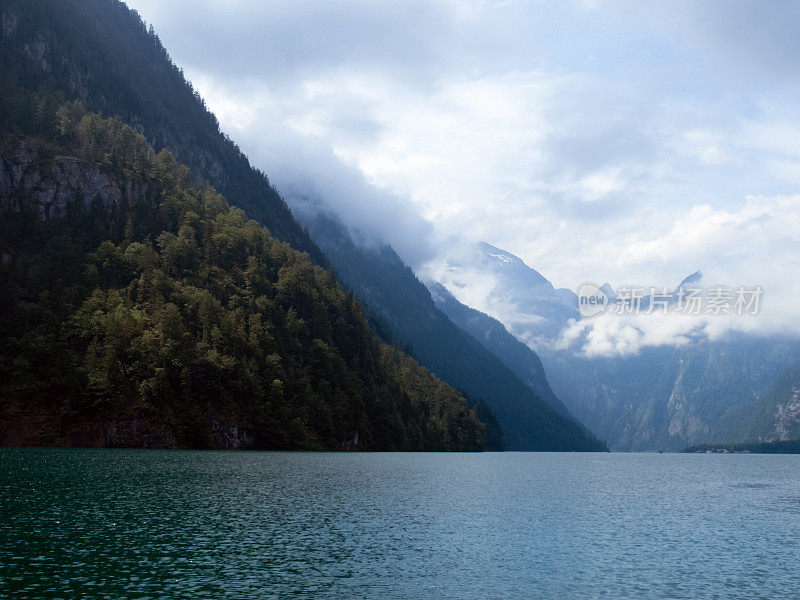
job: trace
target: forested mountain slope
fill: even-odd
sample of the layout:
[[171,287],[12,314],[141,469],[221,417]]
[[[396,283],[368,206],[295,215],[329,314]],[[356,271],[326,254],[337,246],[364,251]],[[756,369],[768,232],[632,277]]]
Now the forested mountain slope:
[[192,185],[190,172],[165,151],[155,153],[141,136],[117,119],[103,119],[75,103],[44,111],[33,135],[6,131],[0,139],[0,388],[0,436],[2,443],[180,447],[242,447],[293,449],[478,450],[485,446],[485,428],[463,397],[398,351],[378,344],[354,296],[341,291],[334,276],[275,238],[208,186]]
[[271,234],[296,249],[308,252],[317,264],[326,265],[324,256],[293,218],[285,203],[270,185],[266,175],[253,168],[245,156],[233,142],[220,132],[217,120],[171,60],[152,28],[148,31],[136,12],[117,0],[0,0],[0,117],[6,125],[24,123],[35,129],[45,111],[52,111],[61,103],[80,99],[91,111],[118,117],[143,135],[156,152],[166,148],[198,178],[206,179],[232,204],[269,229]]

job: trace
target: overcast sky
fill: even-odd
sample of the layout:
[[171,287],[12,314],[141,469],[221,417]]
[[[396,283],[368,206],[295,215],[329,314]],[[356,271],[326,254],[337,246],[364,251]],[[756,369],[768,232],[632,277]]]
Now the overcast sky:
[[700,268],[711,283],[764,286],[764,328],[799,331],[796,306],[800,291],[800,6],[796,2],[688,1],[588,1],[579,2],[468,1],[192,0],[129,0],[147,22],[152,23],[172,57],[218,115],[222,127],[287,197],[315,197],[358,227],[390,242],[420,273],[459,245],[482,239],[518,255],[558,286],[575,289],[585,281],[671,286]]

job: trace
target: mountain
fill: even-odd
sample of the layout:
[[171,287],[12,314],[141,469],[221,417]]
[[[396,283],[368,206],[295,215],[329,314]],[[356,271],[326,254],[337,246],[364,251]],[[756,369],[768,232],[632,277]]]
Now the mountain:
[[540,353],[555,391],[575,415],[600,435],[607,435],[613,448],[621,450],[678,450],[688,445],[709,442],[748,441],[750,413],[763,392],[769,388],[780,373],[800,355],[800,348],[796,342],[755,338],[732,333],[727,338],[711,342],[703,339],[680,349],[668,346],[644,348],[635,356],[585,358],[566,351]]
[[373,335],[356,298],[342,291],[333,275],[273,236],[207,185],[193,185],[190,170],[166,151],[155,153],[142,136],[116,118],[104,119],[73,102],[48,111],[52,99],[45,96],[45,108],[30,132],[24,122],[0,136],[0,372],[0,443],[11,444],[146,447],[246,447],[271,449],[478,450],[485,448],[486,428],[462,396],[397,349],[381,345]]
[[45,111],[53,112],[58,105],[78,100],[93,112],[117,117],[143,135],[156,152],[166,148],[181,162],[191,169],[195,182],[206,180],[231,202],[270,230],[271,234],[300,251],[308,252],[316,264],[328,266],[324,256],[294,219],[286,205],[263,173],[252,167],[246,157],[232,141],[220,132],[217,120],[171,60],[152,28],[147,29],[136,12],[117,0],[0,0],[0,64],[4,65],[0,73],[0,124],[7,128],[21,124],[34,132]]
[[[783,393],[762,402],[764,414],[755,418],[753,411],[781,374],[800,360],[800,343],[790,340],[766,339],[734,333],[714,341],[698,339],[683,347],[661,346],[644,348],[635,355],[599,357],[589,357],[555,343],[564,327],[573,319],[578,321],[577,298],[566,290],[558,290],[516,256],[488,244],[480,244],[449,259],[437,274],[439,281],[456,295],[470,296],[471,281],[479,281],[482,290],[489,290],[480,298],[480,308],[498,319],[515,336],[537,352],[553,391],[575,417],[616,450],[678,450],[698,443],[747,441],[768,435],[769,427],[775,426],[779,407],[783,405],[791,415],[791,397],[785,384]],[[696,285],[702,276],[699,271],[685,279],[681,285]],[[614,302],[613,290],[606,283],[602,288]]]
[[436,282],[430,282],[426,284],[436,305],[450,320],[477,340],[502,361],[521,381],[535,392],[537,396],[563,415],[569,416],[568,408],[555,396],[549,384],[541,360],[531,349],[509,333],[500,322],[487,315],[458,302],[442,285]]
[[795,364],[780,375],[775,383],[759,401],[746,421],[748,426],[743,435],[744,439],[769,442],[793,440],[800,439],[800,364]]
[[[313,264],[329,266],[327,258],[297,222],[263,173],[253,169],[236,145],[219,131],[218,123],[173,63],[152,29],[147,30],[136,13],[117,0],[0,0],[0,59],[4,67],[0,74],[4,92],[0,100],[0,125],[5,131],[49,141],[36,150],[43,163],[58,156],[64,126],[81,120],[82,111],[115,118],[143,136],[158,157],[165,148],[186,166],[186,186],[204,190],[207,183],[294,249],[308,253]],[[578,425],[553,411],[469,336],[450,323],[434,306],[427,291],[402,264],[394,272],[402,282],[384,281],[383,291],[402,290],[397,296],[413,303],[408,307],[395,303],[396,312],[369,313],[371,325],[388,339],[410,343],[445,375],[474,372],[451,379],[470,393],[483,420],[488,426],[486,446],[497,448],[503,443],[492,413],[483,402],[484,396],[503,412],[511,426],[510,447],[533,449],[597,449],[603,445],[586,435]],[[140,176],[138,165],[107,185],[92,172],[80,171],[67,177],[60,166],[51,174],[52,164],[33,171],[43,180],[56,176],[47,190],[56,196],[41,196],[35,211],[46,224],[63,203],[59,194],[111,196],[112,201],[103,201],[113,213],[126,205],[128,190],[124,178]],[[408,396],[425,404],[421,388],[433,394],[447,406],[455,406],[452,390],[441,383],[425,383],[421,374],[413,378],[417,387],[406,385],[400,403]],[[56,262],[58,258],[40,248],[29,248],[22,253],[12,237],[0,241],[9,265],[16,265],[20,256],[32,256],[31,261],[44,265],[43,254]],[[447,429],[458,419],[446,409],[426,412],[420,418],[450,432],[448,445],[460,445],[460,429]],[[5,159],[7,181],[19,182],[21,165],[29,161],[24,145],[11,144]],[[129,239],[101,218],[90,223],[91,228],[105,231],[114,253],[126,252]],[[394,328],[405,334],[402,324],[415,328],[415,309],[432,310],[428,334],[395,336]],[[303,425],[311,409],[300,406],[296,431],[306,431],[307,438],[289,435],[292,445],[302,439],[328,447],[333,440],[316,441],[319,434]],[[100,250],[82,239],[71,258],[88,263]],[[300,385],[307,395],[324,398],[338,388],[330,381],[320,392]],[[367,441],[361,436],[358,447],[388,444],[386,436]],[[118,156],[98,156],[97,169],[116,163]],[[368,309],[380,304],[370,301],[368,288],[359,288]],[[58,336],[72,330],[56,318],[48,325],[60,327]],[[356,403],[369,388],[369,376],[361,393],[348,393]],[[348,348],[362,358],[370,353],[351,343]],[[401,317],[389,329],[381,319],[387,316]],[[416,440],[399,442],[395,436],[394,447],[412,447]],[[205,423],[213,411],[204,409],[198,422]],[[409,369],[384,365],[389,371],[406,373]],[[91,243],[99,243],[104,236],[95,230]],[[60,317],[77,308],[74,303],[60,312]],[[306,367],[314,362],[301,357],[300,364]],[[13,377],[4,382],[13,387],[19,382]],[[393,417],[392,432],[401,429]],[[155,239],[150,240],[155,252],[160,249]],[[469,408],[463,423],[471,424]],[[350,356],[341,348],[340,355],[346,361]],[[71,351],[58,356],[81,356]],[[50,398],[59,406],[64,398]],[[302,381],[302,368],[294,373]],[[70,248],[78,242],[65,239]],[[318,347],[310,341],[309,352]],[[338,262],[340,274],[347,270]],[[403,282],[413,287],[403,291]],[[85,390],[79,384],[70,389]],[[157,210],[173,210],[167,205]]]
[[320,211],[298,211],[307,215],[306,225],[312,237],[334,266],[339,277],[389,328],[396,338],[408,347],[418,361],[443,380],[477,401],[485,402],[496,416],[502,428],[506,450],[603,450],[604,446],[571,417],[553,408],[516,375],[496,356],[474,338],[447,318],[434,302],[429,291],[388,245],[367,245],[354,242],[349,230],[337,218]]
[[458,297],[458,290],[469,286],[478,279],[482,286],[491,290],[483,299],[483,305],[477,308],[492,315],[503,315],[502,321],[511,333],[528,345],[536,346],[555,338],[570,319],[579,319],[577,295],[572,290],[555,288],[544,276],[528,266],[517,256],[482,241],[449,257],[437,277],[441,283]]

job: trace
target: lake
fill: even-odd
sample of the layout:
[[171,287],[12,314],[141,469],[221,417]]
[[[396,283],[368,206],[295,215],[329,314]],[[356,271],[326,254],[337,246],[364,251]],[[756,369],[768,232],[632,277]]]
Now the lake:
[[800,593],[800,455],[588,454],[526,453],[440,454],[290,453],[0,448],[0,597],[25,598],[478,598],[747,598],[797,598]]

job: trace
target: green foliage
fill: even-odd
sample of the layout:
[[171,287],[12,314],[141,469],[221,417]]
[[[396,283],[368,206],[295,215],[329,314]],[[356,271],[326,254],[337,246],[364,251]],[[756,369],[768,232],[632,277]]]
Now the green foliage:
[[[92,416],[106,419],[137,412],[167,424],[182,446],[212,445],[209,433],[212,418],[235,423],[253,433],[256,447],[282,449],[480,450],[485,446],[485,428],[463,397],[397,350],[381,346],[374,337],[355,296],[341,291],[334,276],[275,238],[209,187],[192,185],[189,171],[167,152],[153,153],[143,137],[117,119],[103,119],[74,103],[55,108],[41,128],[49,132],[47,142],[28,139],[40,156],[35,166],[45,181],[54,154],[78,160],[83,169],[104,173],[122,190],[120,197],[82,198],[79,193],[57,216],[42,221],[36,206],[2,214],[0,245],[14,260],[0,268],[0,291],[6,300],[0,309],[0,396],[6,407],[43,406],[61,411],[67,418]],[[19,197],[8,206],[25,206],[33,201]],[[6,137],[4,148],[21,142]]]
[[[0,37],[0,129],[34,135],[71,134],[81,121],[83,104],[93,113],[117,117],[143,135],[157,153],[166,148],[191,169],[194,180],[207,180],[231,202],[268,229],[276,237],[309,254],[316,264],[327,265],[325,257],[295,221],[286,205],[263,173],[252,167],[244,154],[220,129],[216,117],[208,111],[202,99],[171,59],[152,28],[148,30],[137,13],[118,0],[2,0],[0,10],[3,23]],[[110,155],[99,159],[110,161],[118,160],[118,156]],[[126,151],[126,143],[119,143],[116,151]],[[96,115],[85,127],[96,127]]]

